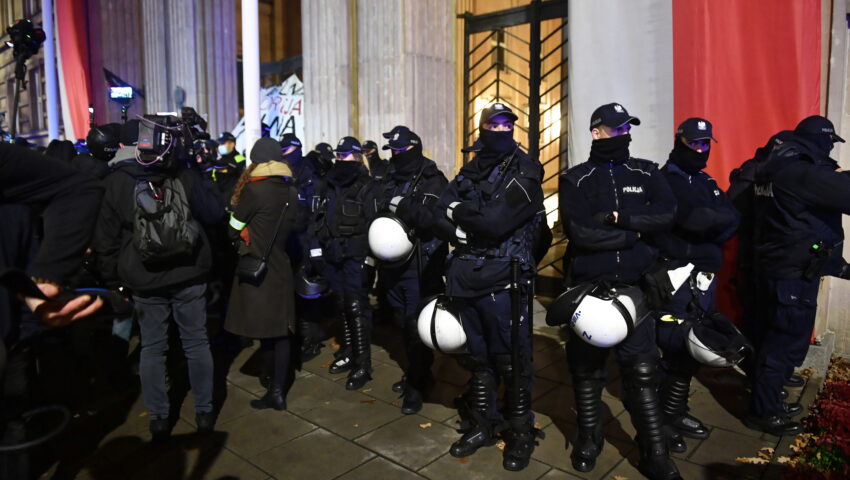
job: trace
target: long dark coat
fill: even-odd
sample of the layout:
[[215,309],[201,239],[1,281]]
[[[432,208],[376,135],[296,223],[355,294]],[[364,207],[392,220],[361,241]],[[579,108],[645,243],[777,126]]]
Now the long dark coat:
[[[247,282],[235,277],[224,327],[229,332],[249,338],[269,338],[286,336],[295,331],[296,320],[294,302],[294,285],[290,261],[285,250],[287,239],[294,225],[297,208],[297,190],[285,165],[278,162],[263,163],[252,172],[252,180],[244,189],[231,217],[230,232],[233,237],[239,237],[239,255],[250,253],[258,257],[263,255],[273,236],[273,230],[284,206],[288,204],[268,261],[268,273],[256,284]],[[250,239],[249,243],[244,242],[246,237]]]

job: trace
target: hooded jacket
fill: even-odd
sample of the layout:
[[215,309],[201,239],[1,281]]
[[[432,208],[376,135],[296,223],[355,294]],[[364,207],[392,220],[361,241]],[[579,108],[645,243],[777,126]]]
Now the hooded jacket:
[[795,135],[773,149],[767,161],[760,165],[755,176],[755,252],[757,269],[768,277],[779,279],[801,279],[808,266],[813,262],[820,251],[828,253],[828,257],[817,275],[837,275],[845,263],[841,255],[843,241],[842,214],[850,214],[850,172],[837,172],[838,164],[813,144]]
[[155,266],[145,265],[132,242],[136,206],[134,192],[137,183],[143,181],[161,182],[166,177],[176,178],[181,182],[186,193],[193,218],[205,226],[216,226],[225,219],[225,207],[224,200],[211,180],[203,177],[197,169],[179,168],[175,170],[167,170],[157,166],[145,167],[128,158],[134,158],[134,147],[128,146],[121,149],[110,163],[115,170],[103,180],[106,191],[97,224],[92,249],[95,255],[97,269],[106,283],[126,285],[135,294],[142,295],[153,294],[188,285],[204,282],[211,267],[210,244],[204,232],[200,232],[198,245],[193,256]]

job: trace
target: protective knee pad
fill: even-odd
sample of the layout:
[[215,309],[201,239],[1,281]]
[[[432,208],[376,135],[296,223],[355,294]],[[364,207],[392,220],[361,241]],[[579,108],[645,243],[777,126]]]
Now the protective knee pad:
[[352,319],[365,316],[365,307],[361,298],[354,295],[350,295],[346,294],[344,297],[344,310],[346,317]]
[[658,384],[658,360],[654,357],[641,355],[636,357],[631,364],[623,367],[623,384],[625,389],[655,388]]

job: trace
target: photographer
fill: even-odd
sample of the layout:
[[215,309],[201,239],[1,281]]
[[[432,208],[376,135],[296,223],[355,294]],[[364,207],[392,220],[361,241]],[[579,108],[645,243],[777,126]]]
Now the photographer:
[[[175,123],[174,117],[155,117],[138,123],[128,121],[122,133],[122,147],[113,159],[114,171],[105,178],[106,193],[97,225],[93,247],[98,271],[108,284],[122,284],[132,292],[141,333],[140,375],[144,401],[150,412],[150,430],[155,440],[168,436],[171,429],[169,399],[165,388],[169,319],[173,318],[178,325],[182,344],[189,366],[189,376],[194,396],[198,431],[211,431],[215,421],[212,402],[212,383],[213,365],[205,328],[206,312],[205,297],[206,283],[212,262],[209,242],[200,225],[216,225],[224,219],[224,203],[213,182],[203,177],[197,168],[184,168],[187,162],[177,152],[186,151],[185,144],[191,145],[188,129],[168,126]],[[162,152],[152,149],[163,144],[169,146]],[[147,144],[134,146],[140,138],[144,138]],[[138,135],[141,129],[145,130],[145,136]]]

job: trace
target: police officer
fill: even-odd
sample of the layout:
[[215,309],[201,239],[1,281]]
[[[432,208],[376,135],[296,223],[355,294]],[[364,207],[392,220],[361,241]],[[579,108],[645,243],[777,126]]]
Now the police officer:
[[413,232],[409,237],[417,243],[408,257],[396,263],[379,263],[379,274],[381,281],[386,287],[386,296],[396,324],[402,327],[408,363],[400,388],[403,393],[402,414],[413,414],[421,410],[423,402],[423,391],[430,376],[433,354],[420,340],[417,327],[417,310],[422,299],[443,291],[442,272],[448,246],[433,233],[434,217],[432,209],[448,182],[443,174],[432,160],[423,156],[421,140],[416,133],[405,128],[390,137],[388,143],[382,148],[391,150],[392,154],[389,164],[389,170],[382,184],[379,206],[381,213],[389,212]]
[[681,435],[697,439],[709,438],[709,430],[696,418],[688,414],[687,404],[691,378],[700,365],[688,352],[687,347],[689,326],[715,311],[716,274],[722,263],[722,243],[733,236],[740,220],[738,212],[710,175],[702,170],[706,167],[713,139],[711,122],[701,118],[688,118],[678,127],[667,163],[661,170],[670,185],[678,205],[673,230],[655,235],[653,241],[666,257],[685,263],[693,263],[694,269],[690,279],[657,314],[657,341],[663,352],[661,363],[665,376],[660,393],[671,449],[680,452],[687,449]]
[[225,198],[230,198],[235,188],[236,184],[245,168],[245,157],[236,150],[236,139],[230,132],[224,131],[217,140],[218,144],[218,159],[213,163],[214,168],[210,173],[213,179],[219,187],[220,191],[224,192]]
[[381,158],[379,154],[377,145],[373,140],[368,140],[363,143],[363,152],[368,161],[368,166],[371,176],[377,181],[383,181],[387,174],[390,162]]
[[850,278],[850,270],[841,255],[843,241],[842,214],[850,214],[850,178],[829,155],[835,142],[845,142],[835,133],[833,123],[821,116],[811,116],[801,121],[794,130],[794,134],[775,147],[756,173],[754,190],[756,219],[755,230],[756,302],[758,310],[764,312],[761,338],[757,347],[753,389],[747,426],[776,435],[797,434],[802,426],[788,417],[799,411],[797,404],[788,409],[780,397],[782,384],[806,356],[815,318],[817,297],[820,277],[828,275]]
[[[598,107],[591,116],[590,129],[593,140],[588,161],[571,168],[560,177],[560,215],[569,242],[564,262],[568,286],[588,282],[603,281],[635,285],[658,258],[657,250],[644,241],[646,235],[668,230],[673,222],[676,203],[669,186],[654,162],[631,157],[629,151],[631,125],[640,125],[640,119],[632,116],[617,102]],[[613,349],[622,374],[623,401],[631,416],[640,449],[639,471],[651,479],[680,479],[675,464],[671,461],[662,431],[661,413],[657,395],[658,355],[653,324],[645,321],[636,326],[631,335]],[[583,473],[592,470],[604,444],[601,420],[601,392],[606,383],[605,364],[609,349],[591,346],[570,330],[566,351],[576,398],[578,438],[571,456],[573,468]]]
[[[323,272],[313,272],[312,265],[309,261],[309,252],[306,251],[311,242],[309,238],[311,231],[308,227],[313,216],[324,197],[325,182],[319,165],[314,158],[302,157],[302,144],[295,134],[287,133],[279,141],[284,162],[288,164],[292,170],[298,192],[298,203],[294,235],[290,235],[287,250],[295,270],[295,275],[310,274],[319,274]],[[318,327],[315,323],[319,317],[316,299],[309,299],[296,295],[295,299],[300,340],[301,360],[308,361],[318,355],[322,345]]]
[[370,351],[372,320],[367,295],[372,282],[374,267],[366,263],[369,252],[367,235],[369,222],[376,212],[376,186],[363,163],[362,147],[357,139],[347,136],[340,140],[335,150],[337,159],[327,176],[327,198],[317,214],[313,244],[310,251],[312,262],[317,265],[324,263],[325,276],[335,294],[335,301],[344,318],[344,337],[334,362],[330,365],[329,373],[349,372],[346,388],[350,390],[361,389],[370,379],[372,374]]
[[[468,353],[457,356],[460,364],[472,373],[468,392],[465,396],[466,409],[461,413],[472,418],[462,427],[463,436],[451,446],[450,455],[466,458],[481,447],[494,444],[497,431],[507,430],[506,446],[503,452],[503,468],[518,472],[526,467],[536,444],[537,430],[533,428],[531,405],[532,363],[528,297],[524,294],[519,295],[519,318],[512,319],[512,264],[517,261],[520,271],[517,288],[527,294],[536,271],[537,260],[534,256],[542,227],[546,229],[541,187],[542,166],[524,152],[513,138],[516,116],[504,103],[495,103],[482,111],[479,126],[479,141],[467,150],[475,152],[475,157],[463,167],[441,196],[437,205],[440,232],[456,247],[447,260],[446,291],[463,321]],[[508,394],[507,419],[503,419],[496,407],[496,391],[500,377],[505,381]],[[514,339],[511,334],[512,321],[519,322],[519,337]],[[512,363],[512,348],[517,350],[519,365]]]

